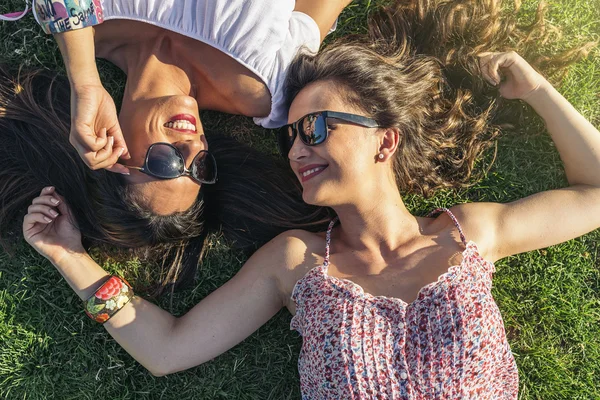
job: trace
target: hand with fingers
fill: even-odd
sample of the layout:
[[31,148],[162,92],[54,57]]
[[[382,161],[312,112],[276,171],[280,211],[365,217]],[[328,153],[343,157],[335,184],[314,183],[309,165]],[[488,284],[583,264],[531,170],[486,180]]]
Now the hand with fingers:
[[119,158],[129,159],[130,157],[119,123],[116,109],[113,99],[100,82],[96,84],[89,84],[71,87],[71,124],[70,141],[88,167],[94,170],[103,169],[116,173],[129,174],[129,169],[123,165],[118,163]]
[[519,55],[513,51],[509,52],[493,53],[490,52],[478,54],[480,67],[483,78],[493,85],[498,86],[500,95],[507,99],[518,99],[525,100],[538,90],[541,86],[547,82],[545,78],[540,74],[525,60]]
[[63,197],[58,194],[53,187],[46,187],[41,191],[40,195],[33,200],[23,223],[23,234],[25,239],[35,250],[53,263],[57,262],[66,255],[75,254],[86,254],[81,241],[81,236],[69,209]]

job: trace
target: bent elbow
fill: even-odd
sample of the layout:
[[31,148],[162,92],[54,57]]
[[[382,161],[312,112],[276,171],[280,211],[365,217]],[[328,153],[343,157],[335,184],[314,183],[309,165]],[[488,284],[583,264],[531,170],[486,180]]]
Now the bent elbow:
[[184,365],[176,363],[172,363],[170,364],[166,362],[162,362],[149,366],[143,365],[153,376],[157,377],[161,377],[183,371],[198,365],[200,365],[204,362],[192,365]]
[[177,372],[173,367],[167,358],[161,358],[152,360],[147,360],[143,363],[141,363],[152,376],[157,377],[161,377]]
[[155,377],[163,377],[172,373],[174,372],[166,368],[163,368],[166,366],[162,365],[156,365],[154,366],[146,367],[149,373]]
[[163,377],[169,374],[167,373],[166,373],[155,371],[149,370],[150,374],[155,377]]

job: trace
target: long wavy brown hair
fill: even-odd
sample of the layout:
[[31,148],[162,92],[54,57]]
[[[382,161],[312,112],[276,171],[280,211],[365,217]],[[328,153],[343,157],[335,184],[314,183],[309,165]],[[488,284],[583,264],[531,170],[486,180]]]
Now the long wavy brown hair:
[[316,55],[301,53],[290,68],[287,81],[288,103],[308,84],[319,81],[332,81],[336,83],[343,98],[386,127],[398,127],[401,133],[401,140],[393,165],[399,189],[406,194],[429,195],[437,189],[465,187],[475,180],[474,167],[485,151],[494,145],[502,124],[516,120],[524,108],[517,102],[507,102],[498,97],[497,90],[482,80],[477,55],[483,52],[518,51],[536,67],[547,74],[563,71],[565,66],[585,56],[596,43],[588,43],[578,48],[550,57],[537,55],[535,44],[549,27],[544,22],[545,4],[541,2],[534,22],[528,26],[517,26],[516,19],[519,2],[511,9],[500,0],[404,0],[380,9],[371,16],[367,34],[345,36],[333,42]]
[[20,225],[27,208],[43,187],[51,185],[66,198],[87,247],[99,248],[104,255],[139,257],[148,262],[155,262],[162,268],[151,276],[158,280],[155,293],[192,281],[209,233],[221,231],[233,248],[251,251],[286,230],[295,228],[322,230],[328,219],[326,210],[307,205],[302,201],[300,184],[285,164],[229,137],[215,133],[206,134],[210,150],[218,163],[219,179],[217,185],[204,185],[196,202],[189,210],[167,216],[155,215],[143,206],[143,202],[120,175],[101,170],[93,171],[86,166],[69,142],[70,106],[69,83],[65,77],[45,71],[10,71],[0,67],[0,246],[10,254],[14,238],[20,236]]

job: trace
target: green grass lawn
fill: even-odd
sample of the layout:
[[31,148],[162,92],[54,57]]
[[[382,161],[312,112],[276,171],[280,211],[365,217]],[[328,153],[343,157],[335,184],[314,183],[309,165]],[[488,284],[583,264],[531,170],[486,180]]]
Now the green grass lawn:
[[[205,365],[167,377],[154,378],[114,342],[101,326],[89,320],[84,314],[79,300],[53,267],[23,242],[12,259],[0,252],[0,398],[17,399],[299,399],[299,385],[296,365],[301,339],[298,334],[289,330],[290,314],[284,311],[239,346]],[[557,246],[512,257],[498,262],[493,292],[502,312],[520,375],[520,397],[524,399],[600,399],[600,231]],[[405,200],[412,211],[423,214],[432,207],[471,201],[491,201],[508,202],[539,191],[564,186],[566,182],[557,152],[546,134],[540,134],[540,123],[530,116],[523,125],[501,136],[496,164],[478,184],[467,190],[442,192],[429,200],[411,196]],[[52,39],[42,35],[32,16],[17,23],[0,23],[0,63],[62,70],[60,55]],[[179,316],[230,278],[242,265],[244,257],[229,250],[219,237],[214,237],[193,288],[158,300],[161,306]],[[562,37],[547,41],[544,50],[555,50],[600,38],[600,0],[559,0],[550,2],[548,21],[563,28]],[[596,49],[588,59],[571,68],[560,90],[596,126],[600,125],[600,53]],[[275,153],[275,142],[267,132],[255,127],[249,119],[207,113],[202,116],[208,129],[243,132],[237,136],[263,150]],[[377,6],[381,0],[355,3],[341,16],[337,35],[362,30],[369,10]],[[134,261],[119,264],[110,260],[98,259],[110,271],[122,271],[133,284],[146,266]],[[101,70],[106,86],[117,96],[125,81],[121,73],[102,62]],[[0,13],[22,9],[22,1],[10,0],[0,4]],[[524,19],[530,18],[537,2],[523,0]]]

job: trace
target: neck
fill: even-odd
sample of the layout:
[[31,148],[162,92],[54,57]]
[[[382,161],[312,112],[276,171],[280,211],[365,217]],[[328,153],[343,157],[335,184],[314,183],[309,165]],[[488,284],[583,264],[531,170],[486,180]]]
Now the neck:
[[398,190],[394,184],[389,184],[374,195],[363,196],[351,204],[342,205],[334,207],[341,224],[341,239],[352,248],[358,251],[365,250],[372,250],[383,254],[393,251],[403,244],[413,239],[420,234],[420,228],[417,219],[406,208]]
[[195,98],[196,86],[192,81],[187,71],[182,67],[165,62],[165,58],[154,52],[143,49],[137,54],[133,54],[127,57],[125,71],[127,75],[127,79],[125,95],[129,97],[133,100],[144,99],[172,95],[188,95]]
[[[116,65],[127,74],[129,87],[138,86],[142,72],[147,76],[152,75],[147,72],[154,70],[155,82],[165,87],[165,82],[181,87],[195,98],[201,110],[213,110],[256,117],[268,115],[271,107],[271,98],[267,87],[257,76],[231,57],[208,44],[145,23],[121,20],[112,20],[99,25],[95,33],[96,53],[98,57],[107,59]],[[145,90],[154,86],[144,85]],[[145,65],[150,62],[154,65]]]
[[[139,98],[149,98],[163,95],[180,94],[190,95],[196,98],[201,109],[210,107],[201,107],[212,100],[209,98],[210,90],[206,90],[208,79],[199,63],[185,56],[185,51],[181,51],[172,40],[169,32],[152,26],[148,24],[136,23],[134,37],[122,32],[122,21],[107,21],[113,24],[107,29],[96,31],[96,48],[97,56],[106,59],[121,69],[127,76],[127,94]],[[202,91],[202,96],[195,95]]]

